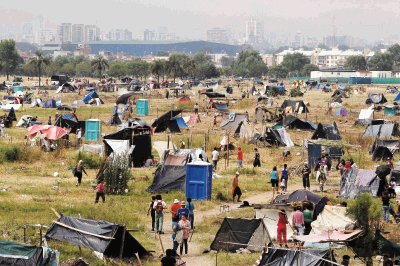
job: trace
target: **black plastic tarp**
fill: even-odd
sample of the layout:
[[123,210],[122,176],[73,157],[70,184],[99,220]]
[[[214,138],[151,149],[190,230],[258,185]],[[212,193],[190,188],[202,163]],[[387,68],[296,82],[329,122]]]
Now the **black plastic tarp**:
[[336,265],[331,263],[329,261],[336,262],[335,257],[331,254],[329,249],[323,250],[308,250],[286,249],[281,249],[270,247],[268,249],[268,253],[264,253],[258,266],[283,266],[296,265],[319,266],[331,266]]
[[10,121],[17,121],[17,119],[14,108],[12,106],[8,114],[7,119]]
[[211,250],[222,250],[226,251],[233,252],[242,248],[246,248],[249,250],[262,250],[262,248],[267,246],[272,243],[267,229],[263,223],[262,219],[253,219],[231,218],[224,218],[223,222],[214,239],[210,247]]
[[383,94],[381,93],[375,94],[371,93],[367,95],[369,96],[368,97],[366,101],[366,104],[382,104],[387,102],[387,100]]
[[400,141],[396,140],[381,140],[377,139],[372,146],[370,152],[374,161],[386,160],[388,158],[392,158],[394,153],[399,149]]
[[154,121],[152,125],[153,128],[155,128],[155,133],[163,132],[167,130],[168,129],[169,121],[173,118],[178,115],[184,110],[181,109],[177,109],[179,110],[171,110],[165,113]]
[[277,127],[287,127],[290,129],[310,130],[315,130],[316,128],[316,126],[310,122],[308,121],[304,121],[296,117],[291,115],[286,115],[288,116],[283,117],[283,119],[276,124],[275,124],[274,128]]
[[38,266],[45,265],[46,262],[43,257],[43,248],[25,244],[9,241],[0,241],[0,265],[33,266],[31,265]]
[[215,92],[204,92],[200,94],[206,95],[209,98],[224,98],[226,97],[225,94],[223,94]]
[[135,95],[135,93],[127,93],[122,95],[116,100],[116,104],[127,104],[128,101],[131,96]]
[[312,139],[319,139],[336,140],[340,140],[341,138],[338,128],[335,122],[332,124],[323,124],[319,123],[316,130],[315,131],[311,138]]
[[[115,224],[105,221],[99,221],[66,216],[61,216],[49,229],[45,235],[46,239],[67,242],[72,245],[84,247],[103,254],[107,257],[118,258],[122,247],[123,249],[123,258],[136,259],[135,253],[138,253],[140,258],[149,254],[147,251],[130,233],[125,230],[123,225]],[[122,241],[124,231],[125,233],[125,238],[123,248],[122,246]]]
[[291,112],[294,113],[309,113],[309,111],[307,107],[303,101],[296,101],[288,100],[284,100],[284,101],[280,107],[281,111],[285,111],[287,107],[291,107]]
[[[54,125],[62,128],[66,128],[70,129],[70,133],[74,133],[75,134],[80,127],[79,121],[68,116],[66,117],[62,115],[58,117],[54,124]],[[68,117],[72,119],[70,119],[66,118]]]

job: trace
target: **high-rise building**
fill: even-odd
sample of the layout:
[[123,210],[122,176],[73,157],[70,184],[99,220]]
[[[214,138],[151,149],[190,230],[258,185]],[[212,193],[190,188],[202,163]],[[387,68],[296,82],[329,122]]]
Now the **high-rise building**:
[[132,40],[132,32],[126,29],[112,29],[108,34],[108,39],[111,41],[128,41]]
[[214,29],[207,30],[207,41],[211,42],[222,43],[227,43],[229,42],[228,31],[224,29],[220,28],[212,28]]
[[100,38],[100,31],[99,27],[98,27],[94,25],[86,25],[85,28],[84,41],[87,42],[91,42],[98,41]]
[[154,31],[146,29],[143,34],[143,40],[146,41],[152,41],[156,40],[156,35]]
[[72,42],[72,24],[70,23],[63,23],[58,26],[58,33],[59,39],[61,43],[68,43]]
[[21,33],[22,33],[21,40],[21,41],[30,43],[34,43],[33,25],[33,23],[29,22],[22,24]]
[[85,32],[85,26],[82,24],[73,24],[72,27],[72,42],[75,43],[80,43],[84,42]]
[[245,39],[247,43],[252,44],[261,44],[264,40],[264,28],[262,23],[258,21],[252,19],[246,22],[246,35]]

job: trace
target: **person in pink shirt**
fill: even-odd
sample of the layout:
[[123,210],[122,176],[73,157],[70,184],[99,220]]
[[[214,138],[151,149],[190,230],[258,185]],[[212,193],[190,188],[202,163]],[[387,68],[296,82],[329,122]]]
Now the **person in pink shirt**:
[[304,215],[301,210],[302,209],[299,205],[297,208],[296,206],[296,210],[292,215],[292,226],[297,230],[299,235],[304,235]]
[[181,219],[179,222],[179,226],[181,227],[183,235],[181,244],[180,245],[180,255],[182,255],[183,251],[183,247],[185,247],[185,255],[189,254],[188,253],[188,242],[190,226],[191,226],[190,223],[185,214],[183,214]]
[[239,168],[243,168],[243,152],[241,148],[242,147],[238,147],[237,162],[238,169]]
[[105,191],[104,180],[100,180],[98,186],[97,184],[96,195],[95,204],[98,203],[100,197],[102,198],[102,202],[105,203]]

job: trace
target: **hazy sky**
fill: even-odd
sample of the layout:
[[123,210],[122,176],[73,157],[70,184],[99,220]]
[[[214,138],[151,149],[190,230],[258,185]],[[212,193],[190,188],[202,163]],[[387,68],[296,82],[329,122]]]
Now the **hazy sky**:
[[400,26],[400,1],[396,0],[379,1],[375,0],[244,0],[240,1],[232,0],[99,0],[0,0],[0,9],[1,15],[0,25],[17,27],[23,22],[31,20],[35,15],[41,15],[53,25],[63,22],[90,24],[95,24],[105,31],[114,28],[126,28],[132,30],[135,36],[139,36],[145,28],[156,29],[160,26],[167,26],[170,32],[174,32],[179,36],[186,38],[204,39],[206,30],[213,27],[220,27],[229,28],[236,33],[245,31],[245,21],[252,17],[264,22],[265,32],[275,32],[283,34],[299,31],[307,35],[319,37],[333,34],[333,22],[335,21],[337,35],[352,35],[371,40],[375,40],[386,36],[398,34]]

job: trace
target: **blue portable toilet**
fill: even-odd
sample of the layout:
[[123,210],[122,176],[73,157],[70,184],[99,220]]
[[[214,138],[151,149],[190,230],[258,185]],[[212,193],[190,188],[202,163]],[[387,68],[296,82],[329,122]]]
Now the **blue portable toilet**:
[[212,192],[212,165],[209,163],[201,161],[195,161],[187,164],[186,173],[186,197],[195,200],[210,200]]
[[85,140],[88,141],[97,141],[100,139],[101,129],[101,120],[97,119],[90,119],[85,121]]
[[136,102],[136,115],[140,115],[147,116],[149,113],[149,106],[148,99],[138,99]]

